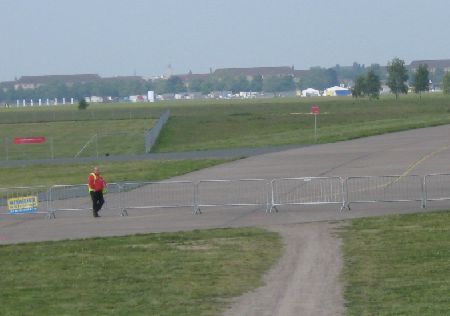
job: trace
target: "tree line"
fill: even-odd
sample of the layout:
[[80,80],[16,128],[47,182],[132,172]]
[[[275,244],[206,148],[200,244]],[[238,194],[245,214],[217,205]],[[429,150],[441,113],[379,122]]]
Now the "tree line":
[[310,87],[320,90],[343,83],[351,85],[354,98],[368,97],[372,99],[379,98],[382,81],[386,84],[397,97],[401,94],[408,92],[410,86],[420,95],[423,91],[428,91],[430,87],[430,79],[434,82],[442,82],[441,86],[445,94],[450,92],[450,75],[439,69],[430,74],[426,65],[422,65],[414,72],[408,70],[404,61],[398,58],[393,58],[385,68],[373,63],[370,67],[356,63],[349,67],[336,66],[331,68],[313,67],[299,75],[270,76],[266,77],[259,75],[248,77],[243,75],[233,76],[219,76],[212,74],[201,78],[195,77],[188,79],[177,76],[172,76],[167,79],[145,80],[139,77],[127,78],[102,79],[85,83],[79,82],[68,84],[61,82],[49,82],[39,86],[35,89],[28,89],[0,88],[0,101],[7,102],[23,99],[67,98],[72,97],[79,100],[87,96],[108,96],[119,99],[133,95],[143,95],[152,90],[157,94],[169,94],[194,92],[206,95],[214,91],[230,91],[234,93],[246,91],[274,93],[305,89]]
[[[430,77],[430,73],[426,64],[419,65],[418,69],[412,72],[409,72],[403,60],[399,58],[395,58],[388,62],[386,69],[387,73],[386,84],[394,95],[398,98],[400,94],[407,94],[410,88],[421,97],[422,92],[429,91],[431,82]],[[375,69],[369,68],[366,74],[359,75],[356,79],[352,92],[353,97],[357,98],[366,96],[372,99],[379,99],[381,88],[381,83],[380,76],[376,73]],[[450,94],[450,73],[444,73],[442,80],[442,89],[445,94]]]

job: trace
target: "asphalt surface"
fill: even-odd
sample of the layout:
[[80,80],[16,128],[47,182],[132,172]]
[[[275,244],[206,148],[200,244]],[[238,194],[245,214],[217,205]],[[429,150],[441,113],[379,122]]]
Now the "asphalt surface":
[[[265,214],[265,209],[258,207],[205,207],[201,215],[193,215],[191,208],[144,210],[131,210],[128,217],[120,217],[117,210],[105,209],[99,219],[92,218],[90,212],[69,212],[57,215],[56,219],[48,220],[41,215],[0,216],[0,244],[12,243],[144,233],[226,227],[260,226],[280,232],[284,238],[287,250],[280,262],[267,277],[265,286],[236,300],[229,312],[234,315],[340,315],[344,313],[344,302],[342,298],[342,285],[339,280],[340,262],[340,241],[335,235],[336,223],[345,223],[346,219],[361,217],[416,212],[428,212],[434,209],[450,208],[450,201],[431,202],[425,211],[418,202],[355,204],[351,210],[340,212],[338,205],[304,206],[281,206],[278,213]],[[195,181],[206,179],[235,179],[256,178],[269,179],[289,177],[339,176],[420,175],[449,172],[450,151],[449,147],[450,125],[395,133],[342,142],[291,149],[258,155],[191,173],[174,179]],[[314,287],[313,294],[308,295],[308,289]],[[258,306],[265,306],[262,313]]]

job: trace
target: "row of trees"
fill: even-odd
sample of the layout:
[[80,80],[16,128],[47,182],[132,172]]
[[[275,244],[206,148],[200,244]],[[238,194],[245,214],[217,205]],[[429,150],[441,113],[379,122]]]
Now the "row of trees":
[[212,75],[205,79],[194,79],[186,84],[177,76],[173,76],[164,81],[162,80],[156,81],[154,87],[155,92],[160,94],[165,93],[196,92],[207,94],[213,91],[232,91],[232,93],[237,93],[241,91],[268,92],[279,92],[295,90],[297,86],[292,76],[273,76],[265,79],[260,75],[255,76],[250,80],[243,76],[231,77],[233,76],[219,77]]
[[[397,99],[399,95],[408,93],[409,87],[407,84],[410,75],[404,61],[398,58],[395,58],[389,62],[386,68],[387,70],[387,75],[386,84],[395,95]],[[356,78],[354,87],[352,92],[354,97],[362,97],[367,96],[372,99],[378,99],[380,94],[381,86],[380,78],[376,73],[374,69],[369,68],[366,74],[360,75]],[[409,81],[415,93],[419,94],[421,98],[422,92],[429,91],[430,87],[430,73],[426,64],[421,64],[415,72],[411,73],[412,79]],[[450,73],[446,73],[443,78],[442,85],[444,93],[449,94],[450,92]]]
[[115,80],[101,80],[83,83],[77,82],[71,85],[67,85],[61,82],[52,82],[42,85],[35,89],[22,89],[20,88],[16,90],[13,88],[7,89],[6,91],[0,88],[0,101],[13,101],[19,99],[43,99],[47,98],[51,99],[55,98],[72,97],[76,99],[81,99],[87,96],[102,96],[121,97],[139,94],[146,94],[148,90],[152,90],[152,84],[153,83],[138,79],[119,79]]
[[173,76],[168,79],[159,79],[151,81],[146,81],[141,79],[135,78],[108,80],[101,80],[83,83],[76,83],[69,85],[59,82],[53,82],[42,85],[35,89],[18,89],[10,88],[5,90],[0,87],[0,101],[11,102],[18,99],[36,99],[72,97],[77,99],[81,99],[87,96],[110,96],[114,98],[120,98],[127,97],[131,95],[140,95],[145,94],[151,90],[158,94],[192,92],[200,92],[203,94],[207,94],[213,91],[231,91],[235,93],[242,91],[269,92],[273,93],[287,91],[291,91],[297,89],[297,84],[292,76],[273,76],[263,80],[262,76],[259,75],[250,80],[243,76],[219,78],[210,75],[207,79],[194,79],[186,84],[180,77]]
[[361,97],[378,98],[380,94],[381,82],[385,82],[398,99],[399,94],[408,92],[410,85],[418,93],[429,90],[430,79],[441,78],[442,86],[445,93],[450,90],[450,75],[438,70],[430,74],[426,65],[421,65],[415,72],[411,72],[405,65],[404,61],[395,57],[385,68],[375,63],[367,68],[363,65],[355,63],[350,67],[341,67],[337,65],[332,68],[313,67],[294,78],[290,75],[263,77],[259,74],[250,79],[244,76],[228,76],[220,77],[213,74],[184,81],[179,76],[173,76],[168,79],[160,79],[149,81],[138,78],[125,78],[103,79],[97,81],[68,85],[61,82],[53,82],[40,86],[35,89],[15,89],[11,87],[6,89],[0,87],[0,101],[8,102],[20,99],[56,98],[71,97],[81,99],[87,96],[110,96],[114,98],[121,98],[133,95],[145,94],[151,89],[157,94],[192,92],[199,92],[207,94],[213,91],[229,91],[236,93],[243,91],[266,92],[274,93],[298,89],[302,90],[311,87],[321,90],[337,85],[345,78],[349,82],[353,82],[353,97]]

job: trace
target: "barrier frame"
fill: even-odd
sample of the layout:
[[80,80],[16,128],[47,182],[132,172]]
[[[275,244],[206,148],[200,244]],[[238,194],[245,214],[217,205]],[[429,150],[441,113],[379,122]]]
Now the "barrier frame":
[[[76,184],[74,185],[54,185],[49,188],[49,200],[50,204],[48,217],[49,219],[56,218],[56,212],[83,211],[92,211],[92,206],[91,197],[90,197],[88,184]],[[79,198],[86,198],[89,206],[85,208],[63,208],[55,207],[55,201],[61,201],[62,199],[54,199],[54,189],[63,188],[70,188],[73,187],[83,187],[86,191],[86,196],[78,196],[68,197],[64,198],[64,200]],[[120,186],[116,183],[107,183],[107,191],[112,191],[111,188],[113,187],[117,187],[117,192],[120,196]],[[105,203],[102,210],[107,209],[112,209],[109,207],[107,193],[105,193]]]
[[[16,216],[21,215],[42,214],[46,214],[47,218],[49,215],[49,209],[50,209],[49,205],[50,201],[49,194],[49,188],[46,186],[16,186],[18,187],[0,188],[0,194],[1,196],[1,192],[6,192],[6,196],[4,198],[0,196],[0,198],[8,200],[7,199],[16,197],[20,197],[20,195],[24,196],[24,194],[17,192],[21,190],[25,190],[28,192],[33,192],[32,194],[36,194],[38,198],[38,205],[42,203],[39,202],[45,201],[44,205],[45,205],[46,211],[39,211],[39,205],[37,211],[18,213],[4,212],[0,212],[0,215]],[[44,199],[42,200],[39,199],[40,194],[44,194]],[[16,191],[12,195],[8,193],[12,191]],[[26,193],[26,195],[30,195],[31,193]]]
[[[270,204],[270,183],[267,179],[223,179],[213,180],[201,180],[197,182],[196,187],[196,202],[194,214],[201,214],[201,207],[219,207],[228,206],[232,207],[237,206],[265,206],[267,214]],[[202,203],[200,190],[202,183],[236,183],[240,183],[244,182],[253,183],[262,183],[265,188],[263,192],[265,196],[264,198],[266,200],[262,203],[245,203],[237,202],[211,203]]]
[[[401,202],[420,202],[423,208],[424,192],[423,177],[416,175],[383,175],[379,176],[357,176],[347,177],[345,181],[346,203],[346,209],[351,210],[350,204],[357,203],[377,203],[384,202],[382,203]],[[384,187],[394,184],[398,182],[404,178],[415,178],[419,179],[420,184],[418,188],[420,191],[420,196],[415,199],[407,199],[403,198],[393,199],[376,199],[368,200],[370,199],[363,200],[359,200],[351,201],[349,197],[349,181],[356,179],[378,179],[381,178],[390,178],[395,179],[390,182],[384,185],[375,186],[375,188]]]
[[435,173],[433,174],[429,174],[424,176],[423,181],[423,189],[424,187],[423,194],[423,200],[422,207],[425,208],[427,207],[427,202],[432,201],[443,201],[450,200],[450,193],[446,196],[434,198],[429,198],[429,193],[431,190],[430,188],[428,179],[439,176],[439,177],[443,176],[447,176],[450,177],[450,173]]
[[[195,203],[196,199],[196,192],[195,183],[191,181],[151,181],[141,182],[137,181],[133,182],[132,181],[128,182],[124,182],[120,183],[121,192],[122,196],[123,206],[121,210],[121,216],[128,216],[128,210],[135,209],[145,209],[168,208],[185,208],[190,207],[194,210],[192,211],[195,215],[196,205]],[[148,205],[132,206],[126,205],[125,200],[124,194],[130,191],[125,189],[125,186],[130,185],[135,186],[135,188],[140,188],[149,185],[169,185],[171,184],[187,184],[192,186],[192,203],[179,204],[159,205]]]
[[[280,178],[271,180],[271,206],[269,210],[270,214],[274,210],[278,212],[277,206],[292,205],[313,205],[336,204],[340,204],[340,213],[345,207],[346,203],[345,199],[346,195],[345,194],[344,179],[338,176],[333,176],[331,177],[307,177],[285,178]],[[339,194],[341,198],[340,200],[332,201],[322,201],[320,200],[316,201],[302,202],[298,202],[276,203],[276,183],[280,181],[300,181],[304,183],[313,181],[315,180],[339,180]]]

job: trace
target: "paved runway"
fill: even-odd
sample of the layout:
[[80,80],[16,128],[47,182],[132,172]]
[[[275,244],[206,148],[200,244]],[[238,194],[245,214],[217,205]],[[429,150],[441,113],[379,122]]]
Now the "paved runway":
[[[176,180],[227,179],[260,178],[268,179],[288,177],[325,176],[404,175],[414,174],[423,175],[432,173],[449,172],[450,152],[449,147],[450,125],[407,131],[329,144],[318,145],[255,156],[206,169],[176,178]],[[352,210],[339,213],[337,205],[315,206],[299,206],[281,207],[279,213],[265,214],[265,210],[257,207],[245,207],[205,208],[202,215],[192,215],[192,210],[188,208],[139,211],[130,211],[128,217],[120,217],[117,211],[104,210],[102,218],[94,219],[89,212],[59,214],[56,219],[50,220],[44,219],[42,215],[0,216],[0,244],[10,243],[119,235],[150,232],[172,231],[222,227],[233,227],[257,225],[266,226],[281,224],[336,220],[381,214],[420,211],[420,203],[407,202],[405,203],[383,203],[355,205]],[[450,202],[435,202],[430,205],[431,209],[450,207]]]

